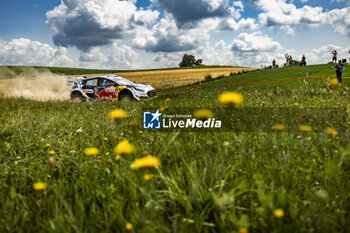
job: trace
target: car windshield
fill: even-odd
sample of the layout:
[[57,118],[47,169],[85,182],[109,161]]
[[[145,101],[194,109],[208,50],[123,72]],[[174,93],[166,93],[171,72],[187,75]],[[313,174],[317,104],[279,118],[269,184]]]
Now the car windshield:
[[122,78],[118,78],[118,81],[117,82],[121,85],[133,85],[131,86],[135,85],[135,83],[129,80]]

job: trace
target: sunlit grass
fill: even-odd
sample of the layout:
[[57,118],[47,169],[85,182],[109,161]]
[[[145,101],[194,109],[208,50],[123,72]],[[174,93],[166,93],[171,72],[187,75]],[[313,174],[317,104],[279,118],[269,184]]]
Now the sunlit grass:
[[[218,97],[225,92],[239,93],[244,98],[239,107],[343,107],[349,109],[349,98],[348,79],[335,88],[329,85],[329,80],[307,80],[285,86],[266,85],[255,88],[238,86],[206,87],[160,92],[158,98],[152,101],[125,103],[102,102],[98,103],[42,102],[12,98],[0,98],[1,113],[0,118],[0,180],[1,232],[218,232],[348,232],[348,208],[350,204],[350,189],[349,176],[350,161],[349,132],[338,133],[330,121],[315,122],[314,118],[297,126],[322,125],[326,130],[314,133],[314,127],[291,133],[286,132],[289,128],[288,122],[274,122],[272,133],[262,132],[163,132],[142,130],[142,109],[156,110],[167,105],[164,111],[178,106],[204,110],[198,118],[206,118],[213,115],[208,110],[219,107],[236,107],[219,104]],[[109,114],[117,108],[128,114],[119,119],[109,118]],[[342,125],[350,125],[345,118]]]

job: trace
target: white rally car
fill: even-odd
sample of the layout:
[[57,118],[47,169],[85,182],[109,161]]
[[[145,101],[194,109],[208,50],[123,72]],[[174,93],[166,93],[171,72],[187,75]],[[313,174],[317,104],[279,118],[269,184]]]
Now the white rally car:
[[122,101],[128,101],[135,100],[139,101],[143,99],[150,99],[156,97],[156,91],[152,86],[143,84],[138,84],[126,79],[119,76],[113,75],[108,75],[106,76],[99,76],[90,78],[82,77],[71,77],[67,79],[67,86],[73,86],[71,93],[71,99],[74,101],[84,102],[88,100],[91,101],[111,100]]

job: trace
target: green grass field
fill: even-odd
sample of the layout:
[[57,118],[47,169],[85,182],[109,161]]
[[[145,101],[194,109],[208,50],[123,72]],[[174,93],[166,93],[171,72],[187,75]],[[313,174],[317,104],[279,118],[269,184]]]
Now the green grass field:
[[[97,103],[77,103],[58,101],[40,102],[18,98],[0,98],[1,115],[0,120],[0,232],[214,232],[350,232],[350,158],[349,131],[343,131],[331,137],[322,131],[314,132],[235,132],[214,130],[205,132],[159,131],[142,130],[142,109],[156,110],[161,107],[167,107],[163,113],[175,108],[196,108],[221,109],[229,112],[232,106],[222,106],[217,100],[218,96],[225,91],[234,91],[243,94],[244,101],[237,109],[251,107],[280,107],[293,108],[308,107],[319,108],[319,115],[323,116],[322,109],[326,107],[345,108],[344,116],[350,112],[350,80],[345,78],[340,86],[331,87],[328,79],[222,86],[208,86],[158,92],[159,97],[151,101],[128,103],[101,102]],[[306,71],[312,77],[336,75],[329,65],[316,66],[283,68],[271,70],[259,70],[213,80],[207,83],[225,83],[305,77]],[[151,154],[161,160],[160,168],[143,168],[135,170],[130,168],[134,160]],[[114,147],[125,138],[135,146],[135,152],[115,158]],[[335,124],[339,123],[345,128],[350,127],[350,118],[340,122],[334,122],[332,118],[318,123],[312,115],[308,122],[300,122],[300,125],[317,125],[336,128]],[[123,109],[129,116],[122,120],[109,120],[108,115],[114,109]],[[96,146],[100,152],[95,156],[86,156],[84,149]],[[44,182],[47,187],[42,190],[35,190],[32,185],[37,182]],[[153,179],[145,181],[144,174],[153,175]],[[138,122],[140,126],[130,126],[133,120]],[[343,76],[350,76],[348,66]],[[288,122],[274,122],[284,124],[289,127]]]

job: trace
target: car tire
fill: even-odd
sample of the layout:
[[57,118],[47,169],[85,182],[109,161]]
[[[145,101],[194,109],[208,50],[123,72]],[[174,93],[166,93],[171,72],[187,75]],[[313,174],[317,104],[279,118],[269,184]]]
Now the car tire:
[[72,93],[71,96],[71,101],[74,102],[86,102],[86,99],[79,93]]
[[130,102],[134,100],[133,97],[129,96],[131,95],[125,94],[127,95],[122,95],[120,98],[120,102]]

